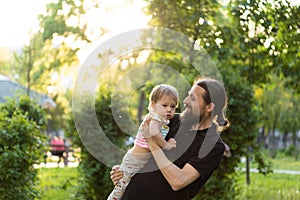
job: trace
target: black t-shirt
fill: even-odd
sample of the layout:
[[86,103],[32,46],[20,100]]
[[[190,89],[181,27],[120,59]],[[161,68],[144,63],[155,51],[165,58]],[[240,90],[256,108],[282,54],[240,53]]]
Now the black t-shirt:
[[169,160],[173,161],[174,164],[181,168],[187,163],[194,167],[200,173],[200,177],[192,183],[179,191],[173,191],[171,187],[158,168],[153,157],[145,166],[140,173],[136,174],[129,183],[123,196],[122,200],[158,200],[162,199],[167,200],[189,200],[193,198],[209,178],[218,166],[222,158],[225,148],[225,147],[216,130],[216,126],[212,126],[211,128],[199,131],[192,131],[184,125],[180,123],[179,116],[176,114],[169,124],[170,130],[166,138],[166,140],[172,137],[176,140],[177,144],[176,148],[169,151],[164,151]]

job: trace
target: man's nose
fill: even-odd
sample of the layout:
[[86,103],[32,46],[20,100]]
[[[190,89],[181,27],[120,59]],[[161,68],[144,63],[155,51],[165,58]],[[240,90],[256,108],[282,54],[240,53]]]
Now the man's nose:
[[184,104],[188,104],[189,100],[188,102],[188,97],[186,97],[183,102]]

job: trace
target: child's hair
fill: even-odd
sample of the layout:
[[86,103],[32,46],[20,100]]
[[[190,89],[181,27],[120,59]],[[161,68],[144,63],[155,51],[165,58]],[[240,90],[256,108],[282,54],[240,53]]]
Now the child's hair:
[[161,85],[156,85],[152,90],[150,94],[149,100],[149,104],[148,108],[150,108],[151,102],[153,102],[155,103],[160,99],[166,95],[166,96],[170,96],[172,98],[176,101],[176,104],[178,104],[179,96],[178,92],[176,88],[170,85],[166,84],[159,84]]

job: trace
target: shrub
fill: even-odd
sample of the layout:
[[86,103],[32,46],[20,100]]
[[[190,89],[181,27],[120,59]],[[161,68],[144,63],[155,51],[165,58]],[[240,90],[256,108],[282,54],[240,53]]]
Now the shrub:
[[[74,199],[101,200],[106,200],[113,187],[109,173],[111,169],[101,162],[96,156],[91,154],[86,146],[82,141],[83,140],[89,141],[99,149],[98,155],[103,153],[101,152],[110,152],[110,156],[114,157],[114,152],[108,150],[108,145],[99,137],[99,133],[91,127],[91,123],[93,116],[88,114],[93,111],[88,110],[88,100],[83,102],[81,108],[76,108],[80,114],[80,120],[77,118],[76,128],[86,131],[86,134],[80,138],[75,128],[73,119],[70,120],[67,132],[69,133],[68,137],[72,138],[74,144],[81,148],[81,152],[80,163],[78,168],[79,172],[78,190]],[[114,119],[111,108],[111,98],[109,90],[106,88],[101,88],[97,96],[95,108],[98,121],[101,127],[106,136],[117,145],[121,147],[124,142],[124,134],[117,125]]]
[[[43,128],[37,124],[44,125],[40,119],[46,117],[41,114],[42,118],[35,118],[35,120],[29,116],[27,109],[33,111],[34,115],[37,113],[43,113],[38,106],[25,97],[18,100],[18,102],[11,100],[4,104],[0,107],[0,175],[0,199],[4,199],[8,200],[13,199],[23,199],[21,200],[34,199],[40,195],[35,187],[37,182],[37,170],[32,166],[38,162],[42,155],[43,149],[44,135],[40,132]],[[24,104],[28,103],[26,109],[22,109],[19,105],[24,99]]]

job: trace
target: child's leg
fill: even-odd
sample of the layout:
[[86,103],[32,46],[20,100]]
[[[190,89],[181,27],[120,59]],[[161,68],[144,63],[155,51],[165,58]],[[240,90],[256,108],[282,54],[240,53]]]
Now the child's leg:
[[146,160],[141,160],[136,157],[130,153],[126,153],[124,157],[121,165],[120,168],[123,172],[123,177],[114,188],[114,189],[110,195],[109,196],[107,200],[118,200],[122,198],[124,191],[125,193],[126,188],[130,181],[132,176],[136,174],[147,162]]
[[107,200],[120,200],[122,197],[125,191],[126,187],[130,181],[131,180],[131,176],[126,173],[123,172],[123,178],[119,180],[118,184],[115,186],[112,192],[108,198]]

